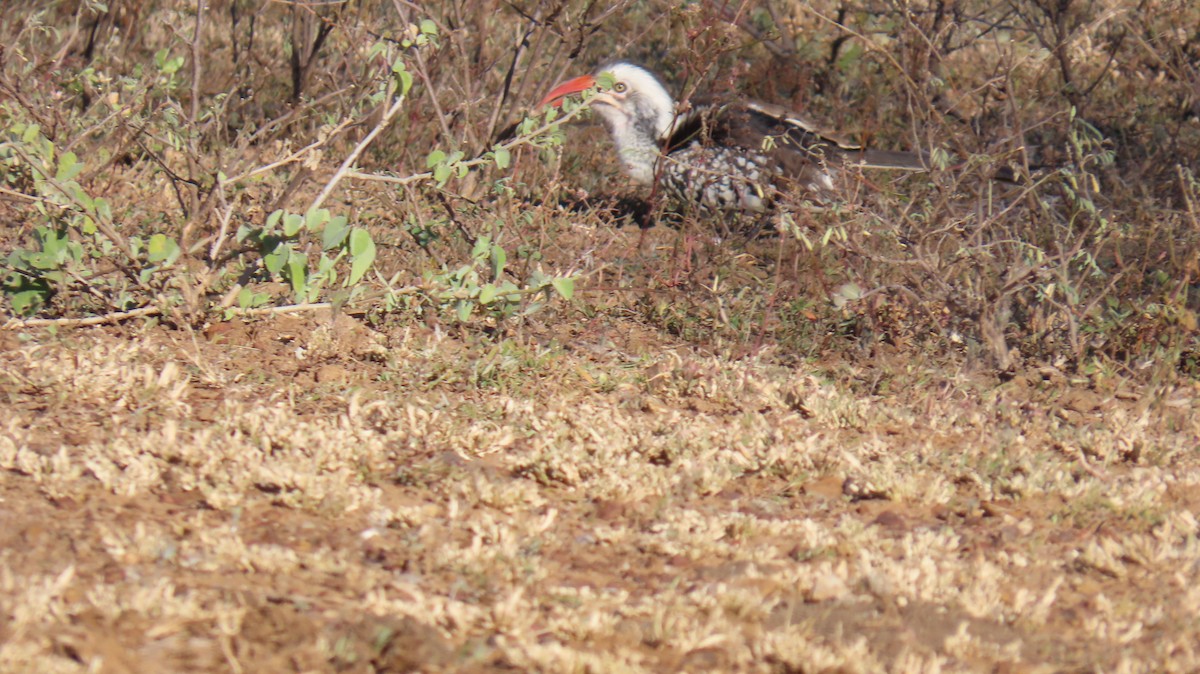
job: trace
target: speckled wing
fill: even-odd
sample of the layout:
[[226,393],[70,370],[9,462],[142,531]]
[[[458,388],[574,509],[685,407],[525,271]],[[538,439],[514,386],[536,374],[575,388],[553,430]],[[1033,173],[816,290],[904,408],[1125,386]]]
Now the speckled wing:
[[868,149],[821,128],[783,106],[756,101],[719,103],[698,102],[687,114],[682,115],[667,146],[679,147],[694,139],[707,143],[739,147],[768,155],[776,162],[782,175],[801,180],[814,169],[814,165],[822,170],[848,164],[874,168],[912,170],[928,170],[928,161],[919,154]]
[[823,160],[831,165],[842,164],[860,165],[869,168],[912,170],[928,170],[928,160],[917,153],[868,149],[818,127],[794,112],[778,105],[754,101],[743,103],[747,116],[752,119],[752,126],[758,127],[759,131],[779,145],[780,153],[792,152],[810,160],[814,159]]
[[663,150],[669,155],[682,148],[681,156],[694,155],[696,146],[718,149],[727,155],[731,150],[753,160],[770,176],[769,181],[773,189],[789,192],[793,185],[810,192],[826,191],[834,187],[827,166],[841,164],[841,150],[838,145],[796,120],[790,122],[779,107],[764,104],[702,101],[694,103],[679,116],[672,134]]
[[669,155],[676,150],[682,150],[680,157],[696,154],[695,146],[739,151],[745,157],[752,158],[772,177],[769,181],[774,190],[786,192],[795,189],[818,195],[834,192],[838,169],[846,165],[919,171],[927,169],[927,163],[920,155],[906,152],[890,152],[863,148],[818,127],[794,112],[781,106],[755,101],[721,102],[701,101],[691,105],[679,117],[663,149]]

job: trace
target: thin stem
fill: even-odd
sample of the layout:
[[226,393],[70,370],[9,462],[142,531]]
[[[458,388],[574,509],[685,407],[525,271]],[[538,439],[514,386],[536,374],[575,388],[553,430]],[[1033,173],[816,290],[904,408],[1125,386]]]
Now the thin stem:
[[309,210],[319,208],[325,201],[340,182],[344,178],[351,172],[351,168],[358,158],[373,141],[389,124],[405,103],[407,94],[401,94],[394,101],[377,124],[358,144],[341,165],[335,174],[327,183],[321,192],[310,205]]

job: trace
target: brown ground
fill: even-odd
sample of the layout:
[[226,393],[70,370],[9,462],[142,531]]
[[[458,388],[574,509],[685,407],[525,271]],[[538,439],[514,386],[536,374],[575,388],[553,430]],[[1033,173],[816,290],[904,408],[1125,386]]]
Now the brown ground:
[[[1140,389],[1032,370],[1006,383],[910,362],[880,362],[869,371],[836,364],[777,365],[778,359],[703,354],[629,320],[533,324],[505,342],[414,326],[375,331],[351,317],[289,317],[218,324],[199,334],[148,326],[0,334],[0,614],[0,670],[25,672],[582,671],[928,672],[1195,671],[1200,665],[1200,486],[1195,388]],[[890,381],[882,394],[856,383]]]

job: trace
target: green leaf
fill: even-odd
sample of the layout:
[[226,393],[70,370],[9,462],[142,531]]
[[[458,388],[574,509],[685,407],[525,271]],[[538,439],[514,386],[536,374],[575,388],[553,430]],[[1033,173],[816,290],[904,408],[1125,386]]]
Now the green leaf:
[[314,232],[318,231],[330,221],[331,215],[328,209],[321,208],[319,209],[311,209],[306,213],[305,220],[305,226],[310,232]]
[[552,280],[551,284],[553,287],[562,298],[569,301],[573,297],[574,289],[574,278],[570,277],[560,277]]
[[76,262],[82,262],[84,258],[84,254],[83,247],[80,243],[72,241],[67,242],[67,251],[71,259]]
[[82,171],[84,166],[78,162],[77,156],[72,152],[67,152],[60,156],[58,167],[56,174],[56,180],[63,182],[71,180],[78,176]]
[[369,233],[364,229],[356,228],[351,232],[349,246],[353,260],[350,274],[346,281],[347,285],[357,284],[371,267],[376,255],[376,247]]
[[46,230],[43,242],[43,251],[58,260],[65,260],[69,241],[65,236],[60,238],[54,230]]
[[56,269],[60,266],[57,257],[53,253],[43,252],[34,253],[29,255],[26,260],[31,267],[38,270],[51,270]]
[[473,259],[481,261],[491,254],[492,242],[489,236],[484,235],[477,238],[472,250],[471,255]]
[[50,293],[48,289],[40,289],[36,290],[27,290],[14,293],[10,297],[10,303],[15,314],[26,316],[31,314],[38,308],[44,304]]
[[511,156],[509,150],[503,147],[497,146],[494,151],[494,159],[497,167],[502,170],[507,169],[511,163]]
[[350,233],[347,218],[343,216],[338,216],[331,219],[324,229],[322,239],[322,249],[327,251],[342,245]]
[[273,274],[278,274],[287,262],[291,252],[290,245],[279,245],[270,253],[264,256],[264,263],[269,272]]
[[505,268],[507,261],[507,255],[504,249],[497,245],[491,247],[490,256],[492,275],[494,279],[499,279]]
[[452,167],[447,164],[438,164],[433,171],[433,176],[436,182],[439,187],[445,184],[451,175]]
[[298,302],[306,300],[307,280],[307,268],[305,256],[296,254],[291,256],[288,262],[288,271],[287,275],[290,280],[294,296]]
[[444,162],[447,157],[444,151],[438,150],[434,150],[426,158],[426,168],[432,168]]
[[165,262],[166,264],[170,264],[180,255],[180,249],[177,243],[172,239],[167,238],[164,234],[157,233],[150,238],[147,249],[148,260],[153,263]]
[[430,19],[425,19],[420,22],[420,30],[423,35],[436,36],[438,33],[438,29],[436,23]]
[[456,308],[457,316],[460,321],[465,322],[469,319],[476,303],[469,300],[459,300],[456,304]]
[[405,70],[401,70],[396,73],[396,77],[400,78],[400,96],[407,96],[409,91],[413,89],[413,74]]
[[318,275],[330,277],[331,280],[336,278],[336,272],[334,271],[334,267],[336,260],[335,258],[331,258],[324,254],[322,254],[318,262]]
[[253,297],[253,292],[247,287],[242,287],[237,294],[237,303],[240,308],[249,308],[251,302]]
[[299,215],[290,213],[285,216],[283,221],[284,223],[283,227],[284,235],[288,237],[292,237],[296,235],[305,224],[305,219]]
[[486,305],[491,303],[498,295],[498,288],[493,284],[489,283],[481,287],[478,300],[481,305]]
[[370,251],[374,251],[375,246],[367,230],[359,228],[355,228],[351,233],[349,247],[350,253],[355,256],[361,255]]
[[184,57],[180,56],[169,60],[164,63],[161,68],[162,73],[166,75],[173,75],[181,69],[185,61]]
[[264,230],[269,231],[276,226],[279,221],[284,214],[284,210],[276,210],[269,215],[264,226]]

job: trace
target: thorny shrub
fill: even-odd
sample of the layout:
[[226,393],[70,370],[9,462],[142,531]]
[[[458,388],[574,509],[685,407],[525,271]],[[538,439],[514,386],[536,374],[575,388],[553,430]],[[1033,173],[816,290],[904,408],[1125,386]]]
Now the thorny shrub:
[[[276,3],[259,0],[84,0],[47,3],[17,1],[7,7],[0,58],[0,205],[9,222],[4,289],[12,314],[65,317],[149,310],[182,321],[292,302],[328,302],[391,317],[436,313],[489,324],[529,315],[548,295],[572,296],[574,276],[619,272],[619,294],[600,287],[573,300],[581,312],[634,316],[694,341],[777,345],[803,357],[835,349],[874,355],[882,347],[972,359],[1004,371],[1035,363],[1156,375],[1196,372],[1200,209],[1200,6],[1180,0],[971,0],[956,3],[769,0],[593,3],[580,0],[483,1],[402,2]],[[849,176],[845,201],[823,210],[787,204],[771,224],[781,232],[749,240],[727,224],[672,214],[662,203],[630,210],[607,194],[637,194],[617,174],[606,144],[563,143],[559,114],[528,109],[553,82],[618,56],[656,68],[684,99],[709,91],[779,101],[872,146],[929,151],[936,169],[924,176]],[[633,214],[645,224],[664,223],[682,229],[665,259],[599,258],[570,235],[576,226],[617,227]],[[572,141],[594,131],[571,127]]]

